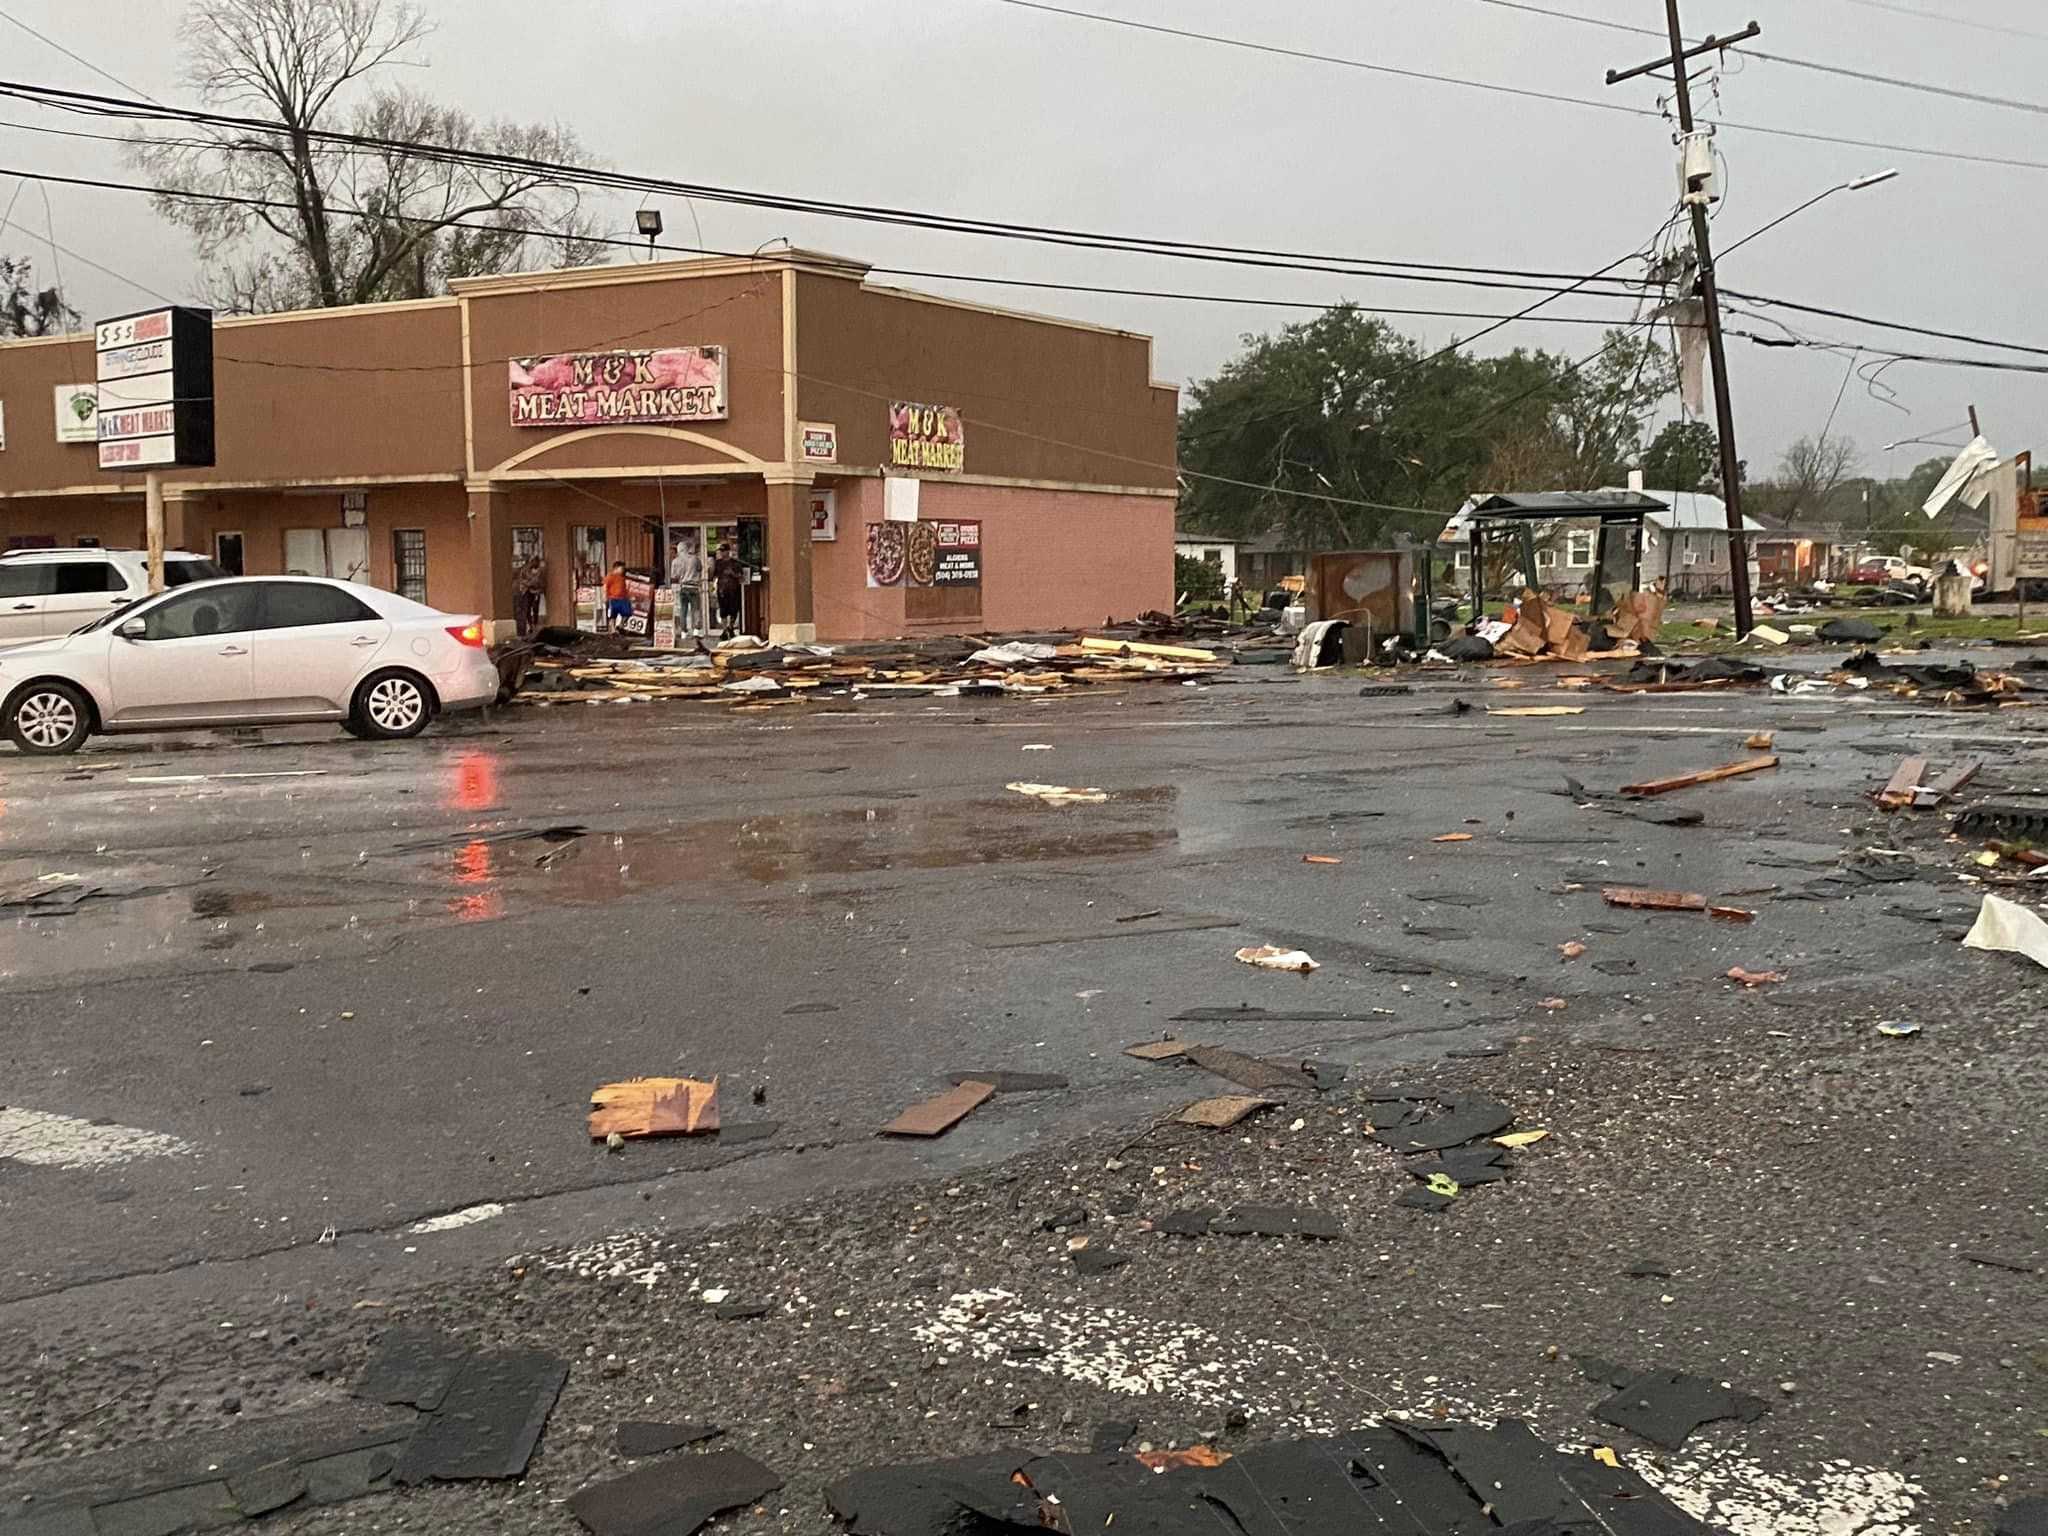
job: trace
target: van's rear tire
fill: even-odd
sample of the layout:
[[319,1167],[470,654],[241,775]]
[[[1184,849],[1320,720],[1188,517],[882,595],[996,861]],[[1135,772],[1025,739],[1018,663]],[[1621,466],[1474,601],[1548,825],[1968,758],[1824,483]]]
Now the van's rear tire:
[[56,681],[31,683],[17,692],[7,704],[5,726],[8,735],[22,752],[35,755],[58,755],[75,752],[82,746],[91,729],[91,706],[85,694],[73,685]]

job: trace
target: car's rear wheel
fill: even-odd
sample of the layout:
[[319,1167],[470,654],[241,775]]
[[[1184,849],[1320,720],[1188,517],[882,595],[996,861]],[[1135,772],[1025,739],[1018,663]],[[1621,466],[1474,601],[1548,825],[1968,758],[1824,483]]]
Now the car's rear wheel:
[[395,670],[376,673],[359,685],[350,721],[366,739],[397,739],[413,737],[423,731],[432,718],[433,700],[425,682],[411,673]]
[[22,752],[40,755],[58,755],[78,750],[90,732],[91,710],[85,695],[72,685],[59,682],[38,682],[24,688],[11,700],[5,721],[8,734]]

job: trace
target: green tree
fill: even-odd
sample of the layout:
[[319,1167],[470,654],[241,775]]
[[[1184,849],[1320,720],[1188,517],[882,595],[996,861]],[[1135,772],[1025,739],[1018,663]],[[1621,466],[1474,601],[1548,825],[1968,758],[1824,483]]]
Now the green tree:
[[1176,553],[1175,559],[1176,588],[1181,595],[1190,601],[1203,602],[1219,602],[1223,594],[1223,575],[1221,566],[1199,558]]
[[1717,432],[1702,420],[1680,420],[1665,424],[1643,453],[1642,468],[1645,484],[1652,489],[1695,493],[1711,482],[1718,482],[1719,445]]
[[1499,490],[1587,489],[1618,480],[1638,455],[1646,416],[1672,388],[1669,354],[1641,335],[1613,331],[1600,354],[1580,362],[1523,348],[1498,356],[1433,355],[1383,321],[1346,306],[1272,334],[1246,337],[1243,352],[1210,378],[1191,385],[1180,431],[1180,463],[1191,473],[1181,509],[1189,527],[1251,537],[1276,527],[1311,548],[1361,546],[1402,534],[1425,541],[1438,530],[1431,514],[1452,512],[1469,494]]
[[0,338],[53,335],[77,328],[81,318],[78,311],[69,305],[57,287],[37,288],[31,262],[25,258],[12,258],[0,253]]

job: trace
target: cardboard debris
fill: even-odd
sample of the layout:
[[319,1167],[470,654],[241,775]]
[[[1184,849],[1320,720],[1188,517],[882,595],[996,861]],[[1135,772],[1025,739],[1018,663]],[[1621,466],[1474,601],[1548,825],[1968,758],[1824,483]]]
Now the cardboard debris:
[[627,1139],[715,1132],[719,1126],[716,1078],[708,1082],[684,1078],[650,1077],[605,1084],[593,1091],[588,1126],[591,1140],[608,1140],[613,1134]]
[[1705,911],[1709,907],[1706,898],[1700,894],[1615,887],[1607,887],[1602,890],[1603,900],[1611,906],[1643,910],[1668,911]]
[[1175,1117],[1180,1123],[1216,1129],[1225,1129],[1235,1125],[1256,1111],[1275,1106],[1278,1101],[1253,1095],[1224,1095],[1203,1099],[1187,1106]]
[[996,1088],[990,1083],[971,1079],[962,1082],[946,1092],[912,1106],[882,1128],[881,1135],[933,1137],[943,1133],[994,1094]]
[[1666,600],[1664,593],[1652,590],[1628,594],[1618,601],[1609,621],[1609,628],[1616,638],[1642,643],[1654,640],[1663,622]]
[[1135,1459],[1155,1472],[1184,1468],[1214,1468],[1222,1466],[1230,1458],[1230,1454],[1207,1444],[1200,1444],[1182,1449],[1133,1453]]
[[1758,731],[1749,736],[1744,743],[1745,748],[1757,751],[1769,751],[1774,744],[1775,733],[1771,731]]
[[2048,966],[2048,924],[2033,910],[1993,894],[1985,893],[1976,921],[1962,942],[1968,948],[2019,953],[2043,966]]
[[1776,768],[1780,761],[1775,755],[1740,760],[1740,761],[1672,777],[1624,786],[1621,791],[1624,796],[1635,798],[1652,796]]
[[1185,1054],[1187,1047],[1185,1042],[1177,1040],[1166,1040],[1135,1045],[1126,1048],[1124,1054],[1142,1060],[1155,1061],[1175,1058]]
[[1319,964],[1301,950],[1288,950],[1269,945],[1241,948],[1234,955],[1238,961],[1263,969],[1297,972],[1306,974],[1320,968]]
[[1750,971],[1738,965],[1731,968],[1725,973],[1728,979],[1735,981],[1747,988],[1782,982],[1787,979],[1786,973],[1778,971]]
[[1109,797],[1105,791],[1095,787],[1078,788],[1026,782],[1012,782],[1005,786],[1010,791],[1036,798],[1049,805],[1060,806],[1105,803]]

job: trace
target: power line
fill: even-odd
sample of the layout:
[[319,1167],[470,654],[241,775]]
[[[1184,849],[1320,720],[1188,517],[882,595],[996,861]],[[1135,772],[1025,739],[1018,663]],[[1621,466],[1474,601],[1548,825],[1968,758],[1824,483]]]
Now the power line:
[[[891,276],[1085,294],[1326,312],[1346,308],[1377,315],[1489,320],[1496,323],[1459,343],[1464,346],[1575,292],[1598,273],[1565,288],[1546,291],[1545,298],[1514,313],[1361,304],[1347,300],[1329,302],[1019,278],[961,272],[874,265],[865,270]],[[293,209],[291,202],[80,177],[71,177],[0,167],[0,175],[99,190],[121,191],[182,200]],[[328,203],[325,210],[334,216],[469,229],[547,239],[563,238],[563,232],[518,225],[397,215]],[[753,261],[755,254],[655,242],[652,248],[681,254]],[[648,250],[651,242],[620,236],[582,236],[589,243],[638,252]],[[1627,317],[1546,316],[1545,323],[1615,325]],[[1588,298],[1615,298],[1623,295],[1594,293]]]
[[[1986,94],[1933,83],[1780,54],[1745,45],[1740,50],[1740,56],[1776,64],[1860,80],[1864,82],[2041,115],[2048,115],[2048,104]],[[1483,4],[1599,28],[1662,38],[1667,35],[1657,30],[1535,4],[1527,0],[1478,0]]]
[[[1588,98],[1530,91],[1491,83],[1396,69],[1352,58],[1261,43],[1253,40],[1137,22],[1127,18],[1046,4],[1039,0],[995,0],[1000,3],[1144,31],[1152,31],[1222,46],[1356,69],[1404,75],[1423,80],[1535,97],[1585,108],[1663,120],[1662,113]],[[2048,171],[2048,161],[1865,139],[1786,127],[1743,122],[1722,118],[1718,127],[1749,133],[1845,147],[1872,149],[1972,164]]]
[[36,29],[4,9],[0,7],[0,21],[5,21],[103,79],[148,100],[156,100],[149,93],[114,75],[97,64]]
[[1897,331],[1991,348],[2048,357],[2048,348],[2008,342],[1961,333],[1886,321],[1854,313],[1732,290],[1724,290],[1728,297],[1743,300],[1749,303],[1775,307]]
[[[929,230],[1252,267],[1374,277],[1428,273],[1414,280],[1510,288],[1527,285],[1434,274],[1464,274],[1577,282],[1584,274],[1376,257],[1343,258],[1320,254],[1154,238],[1009,221],[985,220],[929,211],[800,197],[617,172],[523,156],[314,128],[303,130],[305,138],[344,148],[401,154],[424,161],[520,172],[571,185],[658,192],[741,205]],[[276,121],[145,103],[11,81],[0,81],[0,95],[87,115],[185,123],[282,137],[301,132]],[[1607,279],[1624,287],[1627,280]]]
[[1872,9],[1936,23],[2037,40],[2048,41],[2048,34],[2008,25],[1929,12],[1894,3],[1889,0],[1846,0],[1846,3],[1860,5]]

